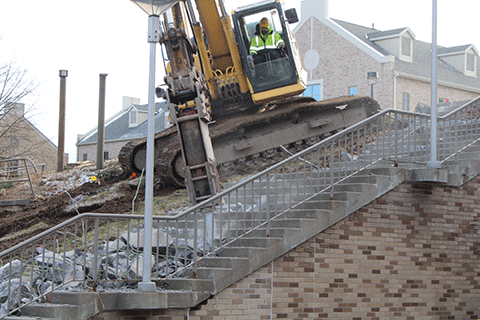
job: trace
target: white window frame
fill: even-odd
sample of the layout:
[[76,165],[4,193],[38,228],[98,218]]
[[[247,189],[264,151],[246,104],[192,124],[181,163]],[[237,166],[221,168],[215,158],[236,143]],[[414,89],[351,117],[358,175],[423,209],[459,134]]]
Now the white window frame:
[[[470,51],[466,51],[468,52],[465,52],[465,69],[464,74],[468,76],[476,77],[477,62],[477,58],[475,53]],[[473,70],[469,70],[468,67],[468,57],[470,54],[473,58]]]
[[[399,51],[400,55],[399,56],[401,60],[408,62],[413,62],[413,40],[407,32],[406,34],[404,34],[399,37],[400,41]],[[410,51],[408,55],[406,55],[403,53],[404,43],[402,42],[407,41],[409,42],[409,45]]]
[[[351,96],[349,95],[353,95],[357,96],[358,94],[358,86],[354,85],[356,86],[349,86],[348,89],[348,95]],[[356,92],[355,94],[351,94],[351,89],[352,89],[355,88],[355,92]]]
[[307,82],[307,87],[311,86],[320,85],[320,100],[317,101],[321,101],[324,100],[324,84],[323,86],[324,80],[322,79],[318,80],[314,80],[310,81]]
[[[129,112],[129,127],[134,127],[138,126],[138,109],[134,107],[132,107],[132,108]],[[134,115],[136,116],[133,116]]]
[[410,93],[408,92],[403,92],[402,95],[402,110],[405,111],[410,111]]

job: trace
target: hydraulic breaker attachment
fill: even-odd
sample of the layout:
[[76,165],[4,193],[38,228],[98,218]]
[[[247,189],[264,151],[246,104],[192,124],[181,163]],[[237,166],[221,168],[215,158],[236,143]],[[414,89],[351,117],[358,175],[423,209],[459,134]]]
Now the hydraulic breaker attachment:
[[167,95],[170,105],[170,114],[179,134],[184,166],[184,175],[190,202],[193,205],[211,197],[220,191],[219,179],[209,132],[208,124],[211,120],[209,110],[208,93],[204,85],[205,81],[203,74],[196,68],[193,57],[196,52],[196,46],[189,41],[183,28],[171,28],[163,34],[160,42],[164,44],[170,60],[170,71],[165,78],[165,82],[168,86]]

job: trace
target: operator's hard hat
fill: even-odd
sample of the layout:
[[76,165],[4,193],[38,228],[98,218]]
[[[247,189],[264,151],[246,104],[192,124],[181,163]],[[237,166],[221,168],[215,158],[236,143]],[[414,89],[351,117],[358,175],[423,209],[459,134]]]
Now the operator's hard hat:
[[268,28],[269,26],[269,20],[265,17],[261,19],[260,22],[260,27],[263,28]]

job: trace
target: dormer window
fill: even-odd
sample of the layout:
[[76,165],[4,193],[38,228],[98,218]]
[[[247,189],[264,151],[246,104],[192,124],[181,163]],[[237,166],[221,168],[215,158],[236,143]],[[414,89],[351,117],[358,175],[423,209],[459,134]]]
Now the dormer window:
[[413,40],[410,32],[404,32],[399,38],[401,43],[400,44],[400,54],[399,58],[404,61],[409,62],[413,62],[413,46],[412,44]]
[[470,49],[466,51],[465,58],[465,75],[473,77],[477,77],[476,73],[477,65],[476,60],[477,54],[476,50],[473,49],[475,48],[470,48]]
[[472,45],[466,45],[462,46],[453,47],[445,48],[438,48],[438,57],[444,61],[449,64],[457,70],[467,76],[476,77],[477,63],[477,57],[479,53],[476,48]]
[[402,43],[402,47],[401,54],[405,56],[411,57],[412,55],[412,39],[406,36],[402,36],[401,39]]
[[138,110],[136,108],[132,108],[129,113],[129,127],[136,127],[138,124]]
[[412,31],[408,28],[401,28],[393,30],[376,32],[367,34],[367,38],[375,43],[401,60],[408,62],[413,62],[413,41],[415,40],[415,36]]
[[475,71],[475,55],[471,53],[467,53],[466,58],[467,59],[466,68],[467,71]]

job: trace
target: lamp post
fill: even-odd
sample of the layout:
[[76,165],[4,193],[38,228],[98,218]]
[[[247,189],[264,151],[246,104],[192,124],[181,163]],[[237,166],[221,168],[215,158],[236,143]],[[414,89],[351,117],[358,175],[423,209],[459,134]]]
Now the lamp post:
[[371,97],[373,100],[374,92],[374,86],[377,82],[378,77],[378,73],[374,71],[375,72],[367,72],[367,79],[368,83],[371,87]]
[[431,131],[430,144],[431,148],[430,153],[430,161],[427,162],[427,167],[434,168],[441,168],[441,163],[437,159],[437,0],[432,0],[432,54],[431,61],[432,59],[431,84]]
[[155,78],[156,56],[156,45],[159,41],[160,37],[160,30],[159,17],[162,12],[169,8],[168,1],[152,0],[130,0],[133,2],[149,15],[148,24],[148,43],[150,43],[149,80],[148,105],[147,132],[146,159],[145,205],[144,226],[144,243],[143,270],[142,281],[138,285],[139,291],[153,292],[157,289],[155,283],[151,281],[151,267],[153,212],[154,154],[154,139],[155,129],[154,125],[155,107]]

